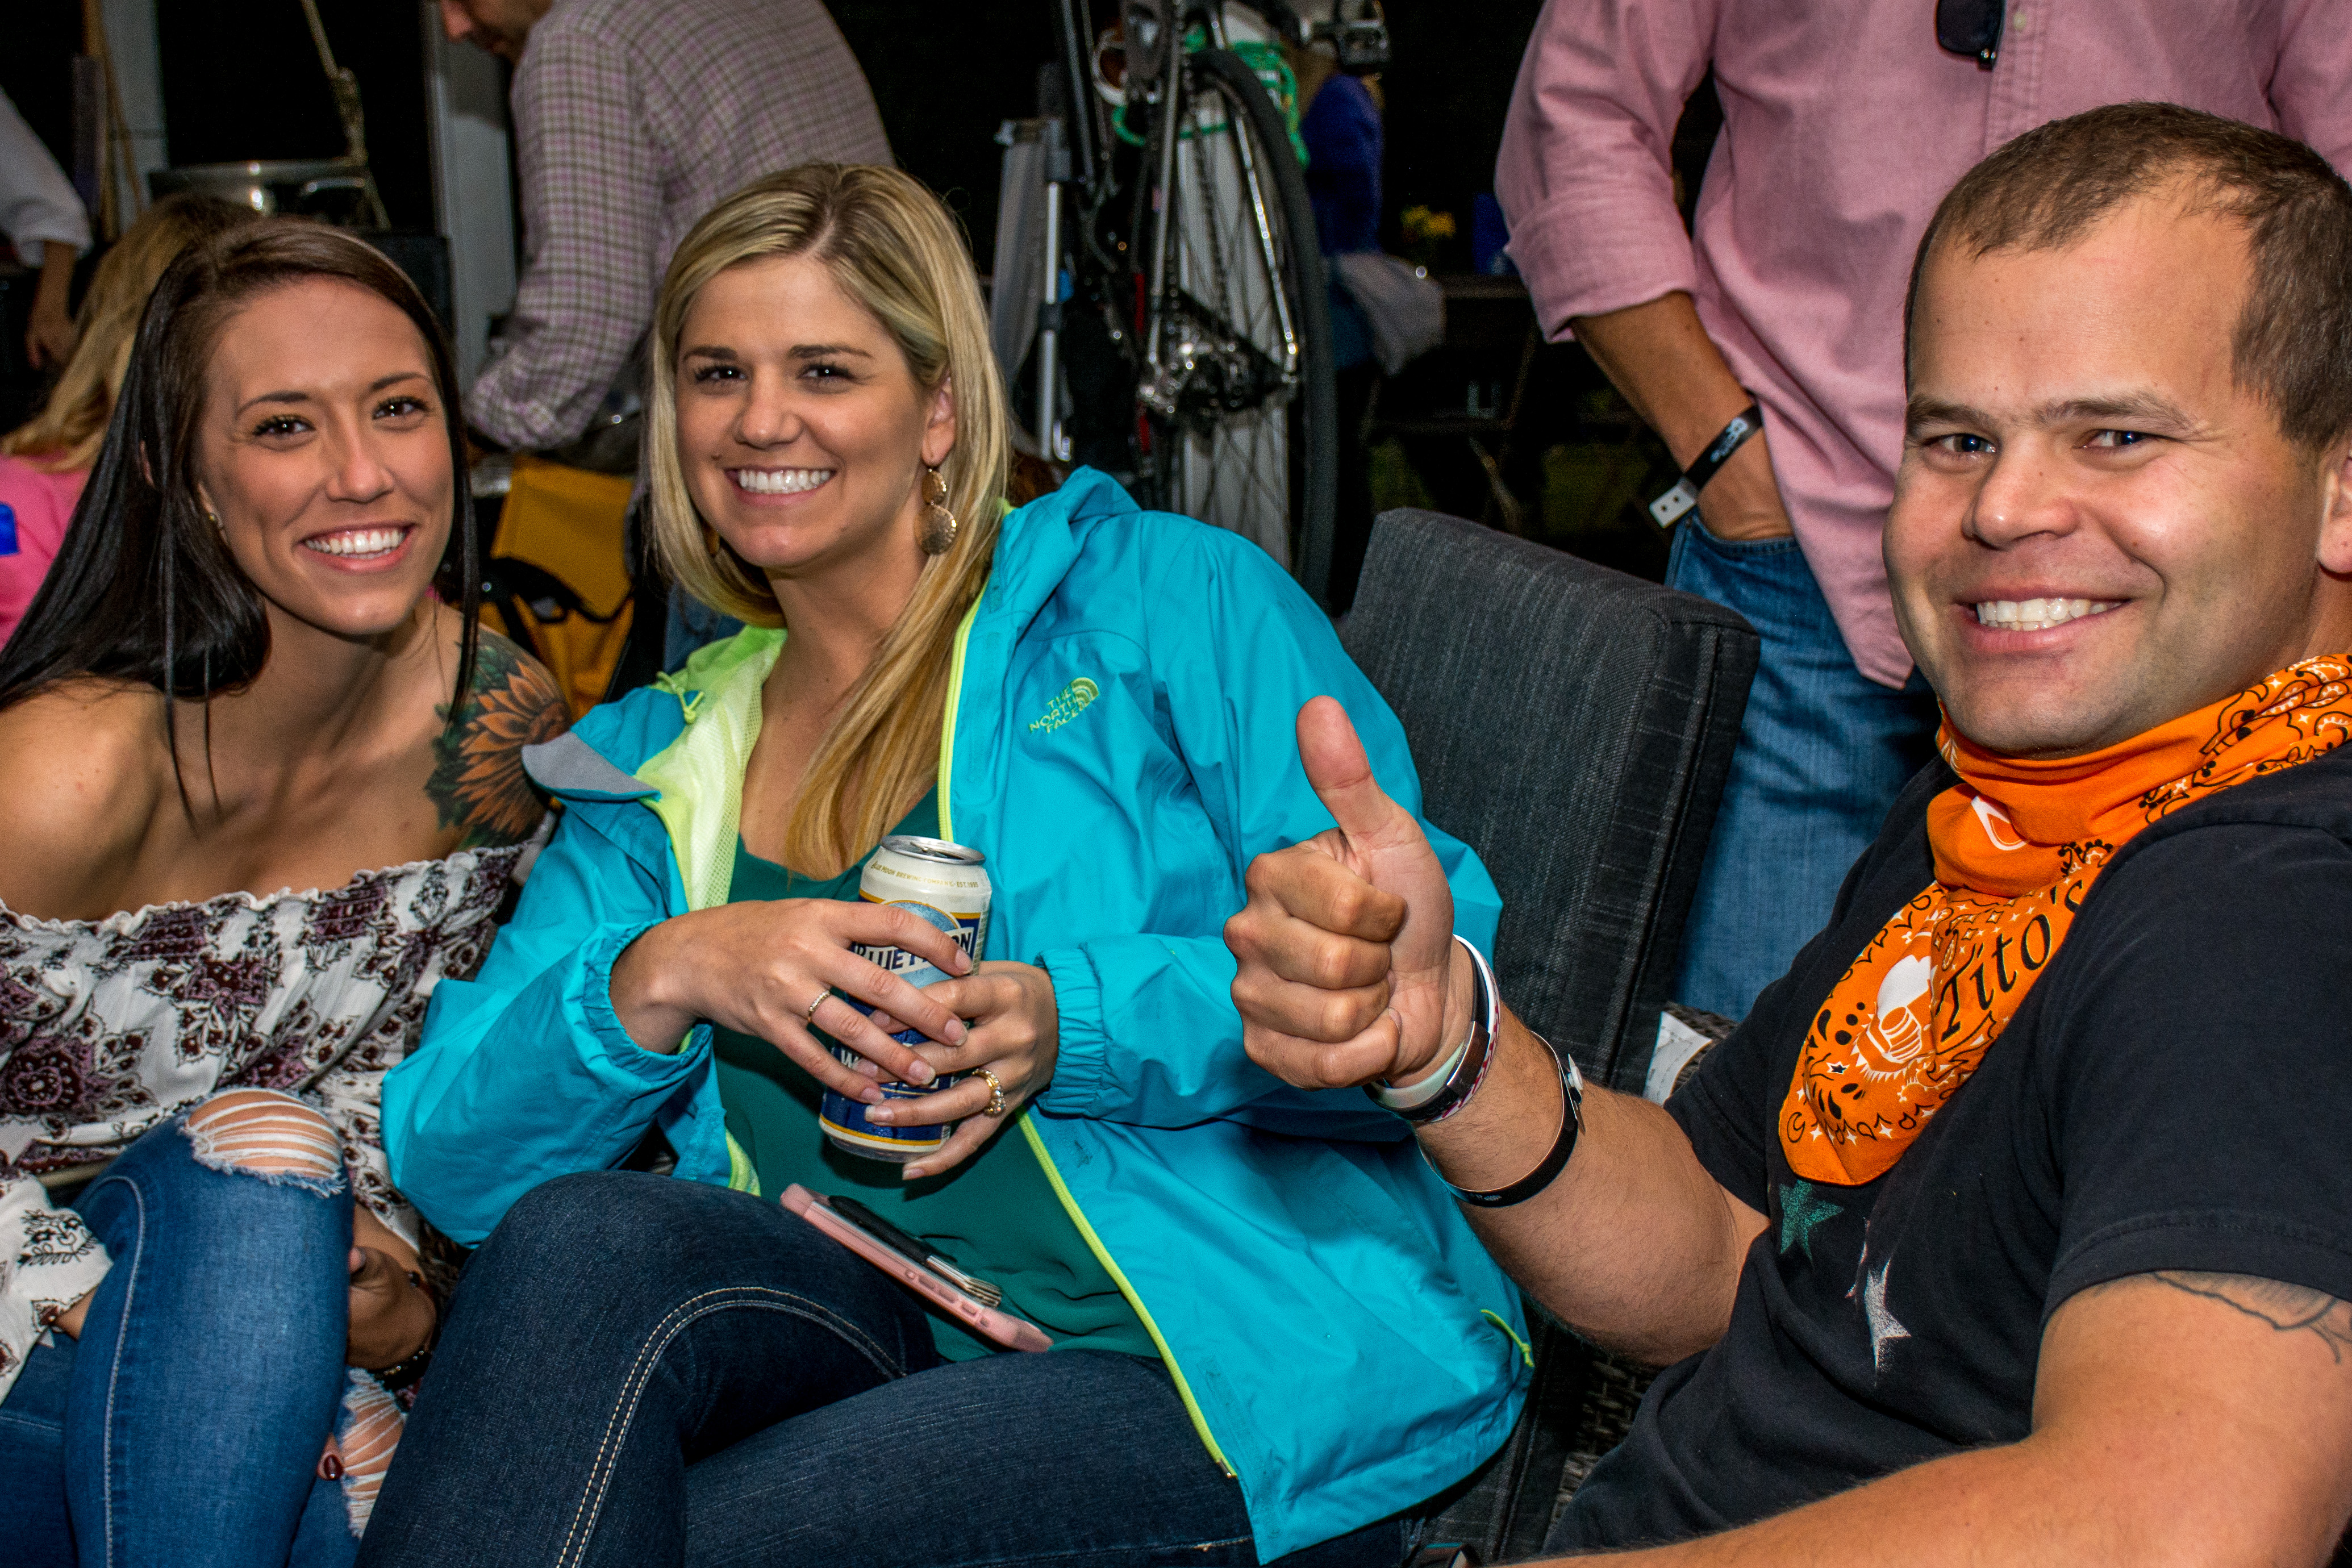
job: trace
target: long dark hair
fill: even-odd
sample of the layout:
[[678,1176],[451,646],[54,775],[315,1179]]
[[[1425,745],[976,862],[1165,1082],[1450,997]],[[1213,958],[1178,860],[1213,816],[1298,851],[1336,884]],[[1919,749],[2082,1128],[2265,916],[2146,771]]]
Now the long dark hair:
[[[89,675],[144,683],[172,699],[201,700],[249,685],[267,663],[271,643],[263,597],[231,556],[199,499],[194,459],[207,365],[223,323],[235,310],[265,291],[315,277],[349,282],[388,300],[415,324],[425,342],[449,439],[454,513],[442,581],[455,586],[465,626],[448,721],[457,724],[471,684],[478,647],[478,574],[455,363],[442,331],[418,290],[391,260],[350,234],[300,219],[256,219],[190,248],[163,273],[147,304],[98,461],[40,591],[0,655],[0,711],[58,682]],[[163,715],[177,772],[175,705],[167,700]]]

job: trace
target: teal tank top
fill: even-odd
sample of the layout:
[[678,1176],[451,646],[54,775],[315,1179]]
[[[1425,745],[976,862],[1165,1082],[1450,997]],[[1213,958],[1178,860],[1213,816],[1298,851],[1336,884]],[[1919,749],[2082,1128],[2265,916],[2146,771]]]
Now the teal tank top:
[[[1103,1350],[1157,1359],[1159,1352],[1144,1326],[1066,1211],[1018,1122],[1025,1107],[979,1152],[940,1176],[909,1183],[901,1179],[900,1167],[845,1152],[826,1142],[817,1121],[822,1089],[814,1079],[767,1042],[720,1028],[713,1032],[719,1088],[728,1131],[751,1162],[761,1194],[774,1199],[794,1182],[817,1194],[851,1195],[892,1223],[931,1244],[949,1260],[1003,1289],[1003,1309],[1041,1327],[1059,1349]],[[832,879],[811,879],[751,854],[738,839],[730,901],[857,898],[863,860]],[[935,1344],[950,1361],[971,1360],[995,1351],[926,1303]],[[896,835],[938,836],[936,794],[927,795],[893,831]]]

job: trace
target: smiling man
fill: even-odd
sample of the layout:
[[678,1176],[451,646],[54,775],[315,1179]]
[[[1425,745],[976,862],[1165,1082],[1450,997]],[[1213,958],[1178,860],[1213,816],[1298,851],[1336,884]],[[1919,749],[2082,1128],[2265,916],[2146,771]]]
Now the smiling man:
[[2341,984],[2352,960],[2352,188],[2293,141],[2182,109],[2143,103],[2100,110],[2027,133],[1975,168],[1946,198],[1921,247],[1910,297],[1908,437],[1885,548],[1904,637],[1944,702],[1943,761],[1915,780],[1845,884],[1831,922],[1667,1107],[1586,1089],[1579,1135],[1570,1074],[1489,993],[1450,931],[1445,885],[1412,821],[1377,792],[1336,704],[1301,713],[1301,750],[1339,828],[1254,865],[1249,907],[1228,925],[1251,1055],[1286,1079],[1317,1087],[1384,1080],[1496,1257],[1550,1309],[1593,1338],[1671,1366],[1556,1527],[1558,1552],[1647,1546],[1660,1564],[1814,1561],[2320,1563],[2337,1546],[2352,1500],[2352,1060]]

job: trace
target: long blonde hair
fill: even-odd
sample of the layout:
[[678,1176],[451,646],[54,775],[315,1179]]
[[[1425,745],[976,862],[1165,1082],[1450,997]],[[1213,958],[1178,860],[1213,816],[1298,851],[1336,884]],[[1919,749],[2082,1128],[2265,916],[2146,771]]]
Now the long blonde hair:
[[36,467],[61,473],[93,466],[127,373],[137,328],[150,295],[171,261],[198,242],[253,218],[255,214],[217,198],[180,193],[160,201],[129,227],[99,264],[80,310],[75,345],[49,397],[31,419],[0,439],[0,452],[34,458]]
[[824,265],[843,291],[874,315],[895,340],[919,386],[951,388],[958,437],[940,471],[959,528],[948,551],[926,559],[913,593],[814,750],[783,835],[786,863],[809,873],[838,872],[876,844],[936,768],[954,640],[962,618],[986,584],[996,542],[1011,453],[1005,395],[992,355],[977,279],[959,226],[928,189],[903,172],[882,166],[809,163],[766,177],[729,197],[695,225],[671,258],[653,319],[646,430],[650,531],[671,579],[699,602],[758,626],[782,626],[782,616],[765,576],[730,548],[698,513],[685,482],[677,440],[676,361],[686,317],[700,289],[721,271],[755,259],[807,254]]

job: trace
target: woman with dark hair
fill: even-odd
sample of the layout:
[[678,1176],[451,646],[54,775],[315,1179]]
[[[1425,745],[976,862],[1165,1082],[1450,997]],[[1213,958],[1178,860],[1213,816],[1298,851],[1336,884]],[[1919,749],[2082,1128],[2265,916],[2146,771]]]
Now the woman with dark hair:
[[562,702],[543,669],[474,625],[471,572],[455,607],[432,593],[437,569],[472,557],[455,377],[446,345],[413,285],[377,251],[323,226],[268,220],[200,243],[163,275],[145,314],[99,459],[46,584],[0,657],[0,793],[12,810],[0,887],[0,1509],[15,1563],[307,1564],[349,1561],[437,1321],[415,1218],[385,1179],[377,1085],[412,1044],[436,983],[476,967],[543,816],[519,752],[562,729]]

